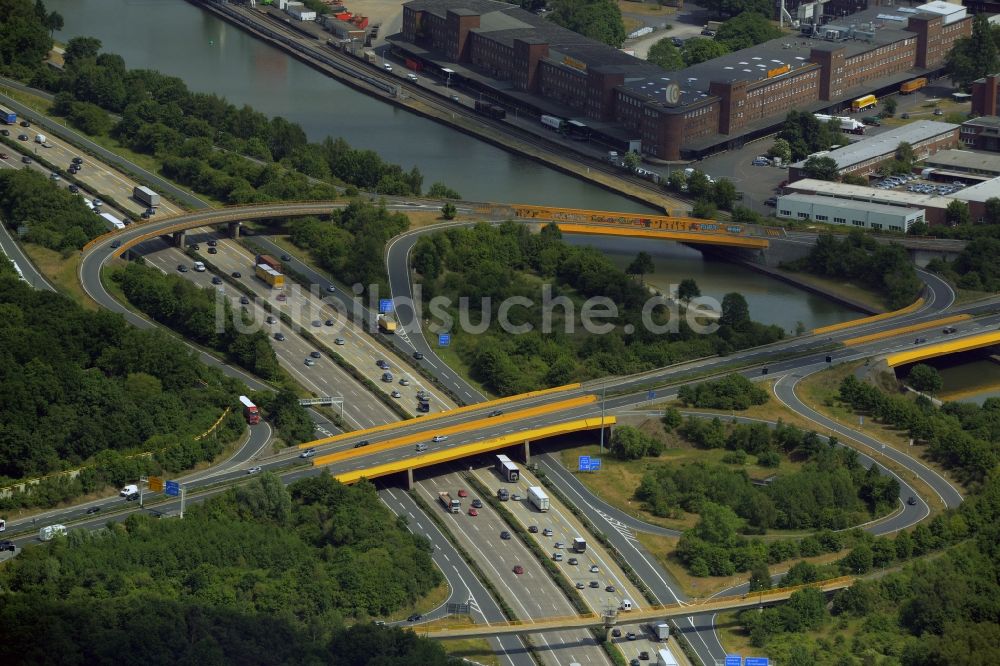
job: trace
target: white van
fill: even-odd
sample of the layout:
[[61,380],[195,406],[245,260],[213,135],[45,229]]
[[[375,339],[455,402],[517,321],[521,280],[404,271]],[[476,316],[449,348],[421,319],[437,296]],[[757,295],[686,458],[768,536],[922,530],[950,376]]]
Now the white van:
[[393,72],[392,67],[390,63],[384,63],[383,65],[385,70],[388,72]]
[[139,492],[138,486],[134,484],[130,484],[123,487],[120,492],[120,497],[125,497]]
[[65,536],[67,533],[66,526],[59,524],[47,526],[40,529],[39,534],[39,539],[42,541],[49,541],[56,536]]
[[626,598],[621,601],[620,607],[620,611],[629,611],[633,610],[633,603],[628,599]]
[[47,140],[44,134],[36,134],[34,141],[39,144],[45,144]]
[[408,75],[407,73],[407,77],[411,82],[415,82],[414,83],[418,81],[418,77],[414,74],[413,73],[409,73]]
[[205,272],[206,268],[203,262],[199,261],[195,261],[193,264],[194,271],[199,272]]
[[6,529],[6,524],[4,519],[0,519],[0,532],[4,532]]
[[422,452],[428,450],[428,446],[427,443],[418,443],[415,448],[417,452]]

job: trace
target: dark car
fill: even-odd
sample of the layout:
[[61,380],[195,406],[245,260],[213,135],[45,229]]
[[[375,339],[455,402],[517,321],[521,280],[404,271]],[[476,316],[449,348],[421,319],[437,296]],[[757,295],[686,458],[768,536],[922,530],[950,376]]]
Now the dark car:
[[362,448],[370,444],[369,440],[361,440],[355,444],[353,448]]
[[28,128],[26,127],[31,127],[31,122],[27,119],[25,119],[20,122],[20,126],[23,127]]
[[335,325],[336,324],[335,320],[331,319],[329,319],[325,321],[325,325],[331,327]]
[[291,261],[292,259],[292,257],[286,254],[282,254],[280,258],[281,258],[282,261]]
[[592,588],[596,589],[600,588],[600,582],[595,580],[590,582],[589,586]]
[[529,534],[530,533],[538,533],[539,529],[536,525],[532,525],[528,527]]
[[274,339],[277,341],[285,341],[285,336],[281,333],[279,332],[274,334]]
[[607,585],[605,589],[606,592],[613,593],[616,591],[614,585]]
[[649,659],[649,655],[648,651],[641,651],[637,657],[641,660],[647,660]]
[[237,271],[235,271],[231,273],[231,277],[236,278],[240,278],[242,277],[241,272]]
[[16,552],[16,546],[12,541],[8,540],[0,541],[0,552],[8,551],[12,552]]
[[217,241],[213,240],[209,240],[206,244],[210,247],[216,247],[217,245]]
[[423,618],[421,614],[411,614],[407,619],[408,622],[414,622],[419,621]]
[[250,303],[250,299],[246,296],[242,296],[240,299],[240,303],[243,305],[247,305]]
[[321,353],[318,351],[313,350],[315,351],[310,352],[310,356],[313,358],[321,358]]
[[121,241],[117,239],[111,242],[111,248],[116,249],[120,247],[121,245]]
[[99,506],[95,506],[87,509],[86,514],[89,515],[95,514],[101,511],[101,507]]
[[917,504],[917,500],[914,496],[910,496],[907,500],[907,504],[912,506]]
[[948,326],[950,327],[945,327],[942,332],[945,334],[950,334],[954,333],[958,330],[954,327]]
[[503,540],[509,540],[511,539],[511,535],[509,531],[502,531],[500,534],[500,538]]
[[677,47],[682,47],[684,43],[684,40],[678,37],[673,37],[671,40],[672,44]]
[[[216,247],[209,247],[207,251],[210,254],[217,254],[218,251]],[[142,214],[148,218],[148,213],[144,213]]]
[[83,159],[80,157],[75,157],[71,160],[73,164],[79,165],[83,163]]
[[491,417],[495,417],[503,414],[502,410],[497,409],[490,412],[488,416]]
[[26,141],[28,140],[28,136],[25,134],[20,134],[17,138],[21,141]]
[[418,351],[414,352],[413,357],[416,360],[421,360],[425,357],[424,356],[421,352]]
[[31,164],[32,162],[31,158],[28,156],[22,156],[21,161],[25,164]]
[[382,359],[378,359],[376,362],[377,367],[378,367],[383,370],[388,369],[389,365],[386,361]]
[[472,501],[472,507],[477,508],[482,508],[483,504],[481,500],[477,498]]
[[192,244],[188,247],[192,250],[198,251],[201,249],[200,248],[199,244],[195,243],[193,244]]
[[926,338],[919,337],[914,340],[914,344],[921,344],[926,342]]
[[633,632],[629,631],[626,635],[627,640],[632,641],[636,640],[637,638],[637,634]]
[[135,492],[125,496],[125,500],[128,501],[135,501],[139,499],[141,495],[137,492]]
[[68,186],[68,191],[75,194],[79,192],[79,190],[78,186],[72,184]]
[[622,634],[620,628],[615,627],[612,631],[612,636],[618,638],[616,637],[621,637]]
[[571,565],[577,565],[578,563],[578,559],[576,558],[572,558],[572,557],[568,559],[568,564]]
[[178,271],[183,273],[188,272],[188,269],[186,265],[180,264],[177,268]]
[[211,279],[212,284],[219,285],[223,283],[223,281],[221,277],[217,276],[213,276],[212,281]]
[[10,134],[9,130],[5,129],[0,129],[0,135],[7,136],[11,135]]

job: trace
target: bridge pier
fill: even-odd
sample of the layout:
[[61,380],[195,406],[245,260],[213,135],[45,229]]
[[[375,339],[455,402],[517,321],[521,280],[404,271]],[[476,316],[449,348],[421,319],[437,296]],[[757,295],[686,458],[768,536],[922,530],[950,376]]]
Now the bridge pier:
[[240,235],[241,222],[231,222],[227,224],[228,229],[228,233],[231,238],[235,240],[239,239]]
[[530,456],[531,456],[530,449],[530,440],[525,440],[523,444],[523,448],[524,464],[527,465],[531,463]]
[[183,249],[186,247],[186,231],[180,231],[178,232],[174,232],[172,235],[173,244],[177,247]]
[[413,467],[407,469],[407,490],[412,491],[414,487],[414,482]]

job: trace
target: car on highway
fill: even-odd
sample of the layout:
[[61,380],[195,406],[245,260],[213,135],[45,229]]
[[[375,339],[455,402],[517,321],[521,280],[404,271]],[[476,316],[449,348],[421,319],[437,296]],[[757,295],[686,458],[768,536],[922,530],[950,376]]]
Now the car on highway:
[[10,551],[11,552],[15,552],[16,548],[15,544],[9,540],[0,541],[0,552]]
[[87,515],[92,515],[97,513],[101,511],[101,506],[95,506],[87,509],[86,514]]
[[316,450],[313,448],[309,448],[302,452],[299,456],[301,458],[308,458],[312,457],[316,455]]
[[103,205],[103,201],[102,200],[98,198],[94,198],[92,201],[92,205],[96,207],[99,207]]
[[379,369],[387,370],[389,367],[388,363],[384,360],[379,358],[376,362],[377,367],[381,368]]
[[79,190],[78,186],[72,184],[68,186],[68,191],[75,194],[79,192]]
[[473,517],[478,516],[478,511],[475,507],[471,507],[468,511],[468,515]]
[[608,585],[605,587],[605,591],[610,593],[614,593],[616,590],[614,585]]
[[419,621],[423,618],[421,614],[411,614],[407,619],[408,622],[414,622]]
[[403,386],[408,386],[410,385],[410,381],[409,379],[404,377],[400,379],[399,384]]
[[283,302],[287,300],[287,296],[283,293],[279,293],[276,297],[277,301]]
[[221,285],[223,282],[222,278],[218,276],[213,276],[211,282],[216,285]]
[[268,315],[266,319],[266,323],[270,324],[274,324],[277,322],[277,318],[272,315]]
[[591,587],[589,588],[599,589],[600,587],[600,582],[595,580],[590,582],[589,586]]
[[331,327],[335,325],[336,323],[334,319],[328,319],[324,321],[325,326]]
[[9,156],[8,154],[4,152],[0,152],[0,159],[4,159],[5,160],[9,158]]
[[459,489],[457,492],[458,497],[463,498],[467,497],[468,496],[468,492],[464,489]]
[[445,441],[449,438],[448,437],[447,435],[437,435],[432,438],[432,442],[438,442]]
[[629,663],[629,666],[641,666],[641,663],[638,658],[632,658]]
[[140,493],[136,492],[129,494],[125,496],[125,500],[128,501],[134,501],[139,500],[140,496]]
[[337,338],[334,340],[334,344],[339,346],[343,346],[345,344],[345,340],[342,338]]
[[247,469],[247,474],[254,474],[258,473],[262,471],[262,468],[259,466],[254,466]]
[[585,583],[581,582],[577,582],[575,586],[576,586],[577,589],[585,589],[586,587]]
[[4,129],[0,129],[0,135],[5,136],[10,136],[10,131],[5,128]]
[[291,261],[292,257],[291,256],[286,254],[282,254],[280,257],[282,261]]
[[22,156],[21,161],[25,164],[31,164],[32,162],[31,158],[28,156]]
[[574,557],[572,557],[567,560],[568,564],[573,565],[577,565],[578,563],[578,559]]
[[210,247],[216,247],[217,245],[217,241],[215,240],[209,240],[206,244]]
[[770,161],[766,158],[762,157],[758,157],[752,160],[752,166],[770,166]]
[[589,568],[590,573],[599,573],[600,571],[599,566],[595,564],[590,566],[590,570]]
[[926,342],[926,338],[919,337],[914,340],[914,344],[921,344]]
[[334,293],[336,292],[336,288],[332,285],[328,285],[326,289],[327,292],[330,293]]
[[472,500],[472,506],[475,508],[482,508],[483,505],[481,500],[477,498]]
[[[216,247],[209,247],[208,250],[207,250],[209,254],[217,254],[218,251]],[[145,212],[142,214],[148,218],[148,212]]]
[[402,397],[402,394],[397,390],[393,390],[390,395],[394,398],[398,398],[397,399]]
[[[386,383],[392,383],[393,381],[393,377],[391,373],[390,372],[386,372],[382,374],[381,380]],[[438,440],[433,440],[436,441]]]
[[22,141],[26,141],[28,140],[28,136],[25,134],[20,134],[18,137],[18,139]]
[[505,531],[501,531],[500,536],[501,540],[509,540],[511,539],[511,535],[509,531],[503,530]]
[[555,552],[552,557],[554,561],[559,562],[563,560],[563,554],[560,552]]
[[945,334],[951,334],[957,332],[957,328],[949,326],[945,328],[941,331]]
[[629,631],[626,635],[627,640],[632,641],[636,640],[638,635],[634,632]]
[[371,441],[367,440],[361,440],[355,444],[353,448],[362,448],[369,445]]
[[177,267],[178,272],[184,273],[188,272],[188,268],[187,266],[183,264],[179,264]]
[[242,277],[241,272],[237,271],[235,271],[231,273],[231,277],[236,278],[240,278]]
[[424,356],[421,352],[417,351],[416,350],[413,354],[413,358],[416,360],[421,360],[425,357]]
[[110,244],[110,247],[114,249],[121,247],[121,241],[117,239]]
[[240,303],[243,305],[248,305],[250,302],[249,297],[248,297],[244,295],[240,299]]
[[649,660],[650,656],[648,651],[641,651],[637,657],[641,660]]
[[621,637],[622,633],[620,629],[620,628],[615,627],[617,628],[613,628],[612,633],[612,637],[616,638]]
[[907,504],[912,506],[917,504],[917,500],[914,496],[910,496],[907,500]]
[[488,415],[488,417],[494,417],[499,416],[503,414],[503,410],[496,409],[496,410],[491,411]]
[[31,127],[31,123],[29,119],[25,119],[20,122],[20,126],[26,128]]
[[554,543],[554,548],[558,549],[562,549],[564,547],[564,543],[558,541]]
[[321,354],[322,353],[317,350],[313,350],[315,351],[310,352],[310,357],[317,359],[321,358]]
[[277,341],[282,342],[286,340],[286,338],[283,334],[279,332],[274,334],[274,339]]
[[311,325],[314,327],[322,327],[324,323],[320,320],[312,320]]
[[316,362],[315,359],[310,358],[306,358],[305,357],[304,362],[305,365],[310,367],[315,366]]
[[520,501],[524,498],[518,493],[513,493],[511,496],[511,500],[514,501]]
[[538,533],[538,528],[536,525],[532,525],[528,527],[529,534],[530,533]]

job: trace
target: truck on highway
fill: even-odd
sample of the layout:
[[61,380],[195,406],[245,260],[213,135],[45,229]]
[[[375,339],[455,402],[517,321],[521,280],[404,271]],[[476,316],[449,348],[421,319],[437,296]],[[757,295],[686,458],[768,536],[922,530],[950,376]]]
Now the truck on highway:
[[547,115],[541,115],[540,121],[542,125],[558,132],[565,131],[567,124],[566,120],[555,116]]
[[821,122],[827,123],[831,121],[835,121],[841,131],[856,134],[864,134],[865,130],[865,126],[864,122],[845,116],[841,117],[831,116],[823,114],[814,114],[814,117]]
[[34,141],[36,143],[44,145],[46,143],[47,139],[45,135],[41,134],[36,134]]
[[100,213],[100,217],[104,219],[106,224],[111,231],[123,229],[126,227],[123,221],[114,216],[109,213]]
[[379,331],[386,334],[394,334],[396,331],[396,323],[385,314],[379,314],[377,318],[377,323]]
[[549,498],[541,487],[533,486],[528,488],[527,494],[530,502],[541,512],[545,512],[549,510],[550,506],[550,502]]
[[13,125],[17,124],[17,117],[16,113],[12,110],[4,106],[0,106],[0,121],[6,124]]
[[284,276],[269,265],[261,263],[256,265],[255,270],[256,276],[268,284],[273,288],[284,288]]
[[501,454],[496,456],[495,468],[499,476],[506,481],[511,483],[519,481],[519,470],[514,462],[512,462],[508,456]]
[[668,640],[670,633],[670,628],[668,624],[664,622],[660,623],[656,623],[652,625],[653,631],[658,641],[664,641]]
[[133,198],[143,204],[148,208],[155,208],[159,206],[160,202],[159,195],[155,192],[148,188],[143,186],[136,186],[133,190]]
[[272,256],[264,254],[257,254],[255,257],[255,265],[266,265],[270,267],[275,271],[280,273],[283,269],[281,262],[273,258]]
[[39,539],[42,541],[50,541],[56,536],[64,536],[67,534],[67,530],[65,526],[60,524],[54,524],[56,525],[45,526],[39,530]]
[[657,657],[656,666],[678,666],[679,663],[669,649],[659,649],[657,652]]
[[239,396],[239,401],[242,407],[244,417],[249,425],[254,425],[259,423],[260,419],[259,411],[256,405],[245,395]]
[[581,553],[585,552],[586,548],[586,540],[581,537],[575,537],[573,540],[573,548],[574,552]]
[[439,495],[439,500],[449,512],[456,514],[461,513],[461,501],[457,498],[452,498],[449,492],[443,491],[438,493]]

